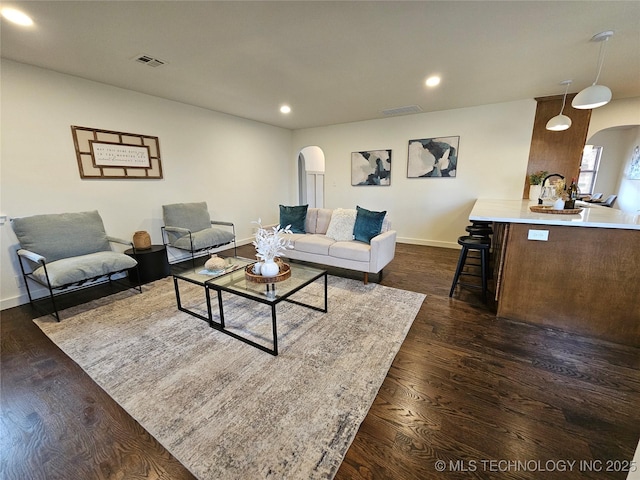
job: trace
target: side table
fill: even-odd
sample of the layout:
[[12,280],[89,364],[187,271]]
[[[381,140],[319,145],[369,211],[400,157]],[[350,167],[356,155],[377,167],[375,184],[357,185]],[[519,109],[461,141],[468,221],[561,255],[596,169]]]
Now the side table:
[[166,253],[166,249],[164,245],[152,245],[151,248],[143,250],[136,249],[134,255],[134,249],[127,249],[124,253],[135,259],[138,263],[138,271],[134,268],[129,270],[129,276],[133,282],[138,282],[137,271],[140,275],[140,283],[148,283],[166,277],[170,275],[170,268]]

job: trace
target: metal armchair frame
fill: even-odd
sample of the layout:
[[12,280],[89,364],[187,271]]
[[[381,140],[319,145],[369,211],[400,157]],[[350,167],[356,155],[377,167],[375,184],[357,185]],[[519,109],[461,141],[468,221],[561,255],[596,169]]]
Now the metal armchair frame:
[[198,249],[194,249],[192,231],[188,229],[180,227],[168,226],[166,225],[161,227],[163,243],[166,249],[168,261],[171,265],[171,259],[169,256],[169,247],[187,251],[178,247],[174,247],[169,241],[168,232],[179,234],[180,236],[188,235],[189,239],[190,251],[192,264],[195,268],[195,263],[196,253],[206,252],[233,243],[234,249],[234,256],[237,256],[237,245],[236,240],[235,225],[231,222],[211,220],[211,225],[215,225],[231,227],[233,234],[233,238],[232,242],[228,242],[216,245],[212,245]]
[[[18,248],[16,251],[30,304],[33,308],[41,313],[52,316],[60,323],[60,314],[55,299],[57,295],[69,293],[85,288],[108,282],[111,286],[113,282],[125,285],[125,283],[111,277],[129,270],[127,269],[111,272],[105,275],[101,275],[94,277],[89,277],[80,281],[67,284],[57,287],[52,287],[47,269],[47,263],[45,257],[29,250]],[[48,292],[48,296],[53,306],[53,313],[39,308],[36,301],[46,297],[45,296],[34,299],[29,286],[30,281],[46,288]],[[28,262],[25,266],[25,260],[29,261],[42,266],[45,274],[46,282],[42,281],[33,275],[34,268]],[[107,236],[109,242],[117,243],[133,247],[135,255],[135,247],[132,243],[111,236]],[[126,286],[134,289],[142,293],[142,289],[141,285],[139,272],[137,274],[138,282],[131,287],[130,281]],[[138,270],[138,264],[134,267]]]

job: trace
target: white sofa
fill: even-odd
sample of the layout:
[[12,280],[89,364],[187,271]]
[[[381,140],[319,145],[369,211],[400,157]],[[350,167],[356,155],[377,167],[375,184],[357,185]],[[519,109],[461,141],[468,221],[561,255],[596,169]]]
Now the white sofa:
[[396,231],[390,229],[390,221],[385,217],[380,234],[372,238],[370,244],[356,240],[344,241],[337,241],[326,235],[332,216],[333,210],[329,209],[308,208],[305,222],[305,233],[294,233],[286,235],[291,241],[292,249],[287,251],[286,256],[291,259],[304,261],[332,266],[364,272],[364,284],[368,283],[368,273],[382,273],[382,269],[395,257]]

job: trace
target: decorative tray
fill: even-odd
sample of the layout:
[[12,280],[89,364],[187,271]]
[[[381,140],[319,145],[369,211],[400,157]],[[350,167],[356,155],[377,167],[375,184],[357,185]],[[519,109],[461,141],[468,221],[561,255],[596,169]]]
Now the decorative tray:
[[258,283],[274,283],[286,280],[291,276],[291,269],[289,264],[283,262],[279,263],[280,269],[279,273],[275,276],[271,277],[266,277],[259,274],[255,274],[253,271],[253,265],[248,265],[245,269],[245,277],[247,281]]
[[534,205],[529,207],[532,212],[540,213],[557,214],[577,214],[581,212],[584,208],[562,209],[563,210],[555,209],[551,206]]

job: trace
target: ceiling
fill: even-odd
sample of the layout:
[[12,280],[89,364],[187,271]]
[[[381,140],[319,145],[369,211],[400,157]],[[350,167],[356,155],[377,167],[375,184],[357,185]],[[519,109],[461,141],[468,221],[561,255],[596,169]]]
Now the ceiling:
[[[424,112],[437,111],[562,94],[561,80],[573,79],[570,91],[576,92],[593,83],[601,44],[588,41],[595,33],[614,29],[615,35],[607,42],[605,61],[599,83],[611,87],[614,99],[640,96],[640,2],[636,1],[290,1],[27,1],[2,3],[22,10],[34,19],[33,27],[19,27],[2,20],[1,53],[4,58],[293,130],[384,117],[383,110],[416,105]],[[156,68],[131,60],[143,53],[167,63]],[[442,75],[442,84],[428,89],[423,82],[431,74]],[[293,110],[288,116],[279,112],[280,104],[289,104]]]

